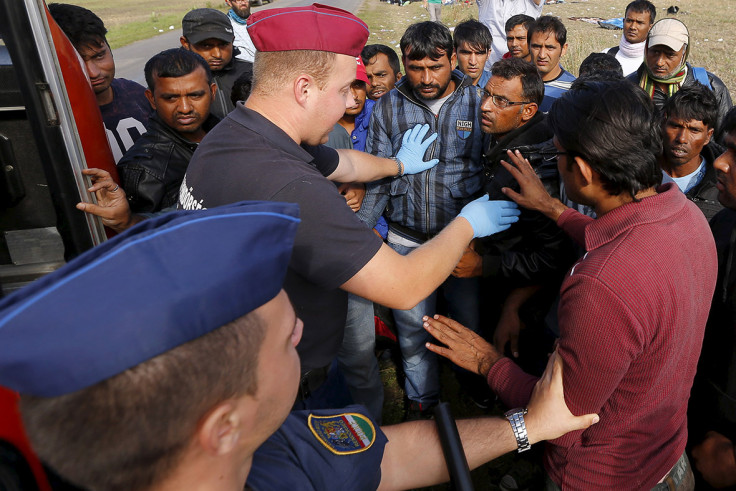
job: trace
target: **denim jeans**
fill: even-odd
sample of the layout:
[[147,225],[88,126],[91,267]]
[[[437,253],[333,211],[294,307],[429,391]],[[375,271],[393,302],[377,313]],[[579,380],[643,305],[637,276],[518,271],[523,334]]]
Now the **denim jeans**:
[[[479,321],[479,278],[457,278],[450,276],[438,289],[410,310],[393,310],[402,356],[402,363],[406,377],[405,390],[408,398],[424,405],[433,405],[439,401],[439,382],[438,361],[435,354],[426,349],[425,343],[432,339],[423,327],[422,316],[426,315],[431,316],[436,313],[436,302],[438,293],[443,295],[447,303],[449,316],[477,333]],[[389,246],[401,255],[407,255],[413,248],[389,242]]]
[[338,361],[340,370],[346,381],[353,399],[355,403],[364,405],[373,419],[380,424],[381,420],[383,401],[383,387],[375,354],[375,328],[373,302],[349,293],[348,300],[348,309],[343,342],[338,354]]

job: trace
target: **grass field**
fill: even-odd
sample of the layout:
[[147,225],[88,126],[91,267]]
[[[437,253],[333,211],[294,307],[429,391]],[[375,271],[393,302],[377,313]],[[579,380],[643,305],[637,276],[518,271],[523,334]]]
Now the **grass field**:
[[[723,79],[733,94],[736,89],[736,64],[732,63],[730,55],[736,47],[736,31],[729,29],[736,14],[736,0],[655,0],[659,18],[666,16],[666,7],[675,4],[681,8],[677,16],[689,27],[692,41],[690,60],[693,64],[703,66]],[[97,13],[104,21],[109,30],[108,38],[113,49],[170,29],[180,29],[182,16],[189,10],[201,7],[226,8],[223,0],[159,0],[154,3],[147,0],[71,0]],[[621,16],[629,0],[572,0],[565,3],[545,6],[543,13],[560,16],[568,29],[568,52],[561,62],[571,73],[577,74],[579,63],[590,53],[617,45],[622,31],[610,31],[582,21],[569,20],[570,17],[595,17],[608,18]],[[369,42],[387,44],[398,50],[399,39],[408,24],[428,19],[428,14],[419,1],[400,7],[375,0],[366,0],[358,15],[372,28]],[[442,7],[443,22],[450,27],[470,17],[477,17],[476,6],[453,5]]]
[[[726,84],[732,94],[736,94],[736,64],[732,62],[731,55],[736,48],[736,32],[732,28],[732,20],[736,15],[736,0],[654,0],[657,10],[657,19],[667,16],[666,7],[675,4],[681,9],[675,17],[683,21],[689,28],[691,39],[691,47],[689,59],[694,65],[703,66],[721,78]],[[579,65],[588,54],[618,45],[622,31],[611,31],[586,22],[569,20],[570,17],[599,17],[605,19],[623,16],[623,11],[630,0],[573,0],[566,3],[545,6],[543,13],[561,17],[568,30],[568,52],[561,60],[564,67],[573,74],[577,75]],[[366,0],[358,15],[372,28],[369,43],[382,43],[394,47],[399,53],[399,41],[406,26],[411,23],[430,19],[427,12],[418,1],[402,7],[375,0]],[[442,14],[443,21],[449,28],[470,17],[477,18],[478,11],[476,6],[453,5],[443,7]]]

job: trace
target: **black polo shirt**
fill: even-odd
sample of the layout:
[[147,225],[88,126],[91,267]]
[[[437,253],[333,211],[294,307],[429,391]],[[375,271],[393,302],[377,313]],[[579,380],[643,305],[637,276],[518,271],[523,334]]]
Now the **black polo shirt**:
[[350,210],[334,184],[325,178],[335,170],[339,160],[336,151],[323,146],[306,148],[297,144],[286,133],[258,113],[238,104],[230,114],[204,138],[189,164],[181,191],[179,207],[186,209],[209,208],[243,200],[264,200],[299,203],[301,222],[298,229],[291,261],[284,285],[298,315],[304,322],[304,334],[297,349],[301,357],[303,371],[328,365],[335,357],[342,341],[347,307],[347,294],[337,288],[354,276],[377,252],[383,242]]

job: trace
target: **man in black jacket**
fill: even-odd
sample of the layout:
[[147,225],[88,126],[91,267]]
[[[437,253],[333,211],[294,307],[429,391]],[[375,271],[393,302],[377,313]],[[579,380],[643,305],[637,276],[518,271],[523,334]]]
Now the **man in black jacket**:
[[[466,251],[453,274],[459,277],[481,276],[491,279],[484,284],[495,292],[484,295],[486,308],[495,302],[490,299],[500,299],[501,305],[491,306],[486,318],[496,326],[493,340],[501,351],[509,341],[511,354],[519,358],[518,337],[525,315],[539,319],[547,312],[550,301],[540,301],[549,295],[553,298],[562,275],[574,258],[572,246],[553,222],[537,212],[523,210],[518,224],[493,238],[476,240]],[[491,199],[504,199],[503,187],[518,189],[517,181],[499,164],[502,159],[508,160],[507,151],[518,149],[528,158],[553,196],[559,196],[559,177],[556,165],[556,151],[550,141],[553,135],[545,122],[545,115],[538,110],[544,95],[544,83],[533,64],[517,58],[500,60],[492,67],[492,75],[484,90],[482,107],[482,130],[492,136],[484,156],[487,181],[485,189]]]
[[736,252],[736,110],[731,110],[723,120],[725,152],[714,161],[717,177],[718,199],[725,208],[710,221],[718,254],[718,280],[705,332],[702,351],[689,403],[688,418],[689,447],[696,471],[696,489],[701,490],[733,488],[736,484],[736,266],[733,259]]
[[194,9],[186,14],[182,21],[182,30],[183,34],[180,39],[182,47],[198,54],[204,58],[210,67],[217,89],[211,112],[219,118],[224,118],[234,107],[231,98],[231,92],[235,81],[246,72],[252,75],[253,64],[236,58],[236,49],[233,44],[234,38],[233,28],[227,15],[217,10],[209,8]]
[[176,205],[180,186],[193,153],[206,133],[220,121],[209,113],[216,91],[209,66],[201,56],[191,51],[174,48],[159,53],[148,61],[144,69],[148,87],[146,96],[155,112],[148,122],[149,129],[122,158],[118,164],[122,187],[126,190],[131,210],[135,213],[156,212]]
[[666,102],[663,110],[662,129],[663,151],[659,159],[663,175],[663,183],[674,181],[685,195],[697,205],[709,221],[717,213],[723,208],[718,199],[716,171],[713,167],[714,160],[722,152],[722,148],[713,141],[713,134],[718,115],[718,103],[712,91],[699,83],[682,88]]
[[679,20],[672,18],[665,18],[655,23],[649,32],[645,52],[645,61],[639,69],[626,78],[643,88],[651,97],[657,109],[662,109],[666,100],[677,92],[680,88],[689,86],[698,81],[712,90],[718,102],[718,118],[715,135],[720,142],[720,122],[732,106],[731,96],[726,86],[717,76],[700,67],[694,67],[687,61],[690,48],[689,34],[686,26]]

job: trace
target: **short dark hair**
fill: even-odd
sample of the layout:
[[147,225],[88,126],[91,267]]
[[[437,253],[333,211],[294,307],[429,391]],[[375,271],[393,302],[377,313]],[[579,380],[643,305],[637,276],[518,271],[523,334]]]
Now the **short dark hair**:
[[529,26],[527,32],[527,39],[531,42],[532,35],[536,33],[546,33],[553,32],[555,33],[555,37],[560,46],[564,46],[566,43],[567,29],[559,18],[549,15],[544,15],[539,17],[536,21]]
[[552,104],[547,121],[559,143],[571,157],[578,156],[585,160],[600,177],[604,189],[611,195],[629,194],[633,199],[641,191],[657,185],[661,182],[661,171],[655,156],[661,153],[661,132],[653,117],[654,107],[651,98],[639,87],[625,80],[609,82],[595,82],[585,81],[564,94]]
[[656,16],[656,8],[650,1],[646,0],[635,0],[627,5],[625,12],[625,16],[630,11],[641,13],[648,12],[650,16],[650,23],[654,23]]
[[458,24],[455,28],[453,36],[454,40],[454,46],[456,51],[462,43],[466,43],[474,49],[479,50],[487,50],[491,49],[492,41],[492,36],[488,27],[477,20],[471,19]]
[[532,17],[525,14],[518,14],[511,17],[506,21],[505,26],[505,32],[509,32],[519,25],[523,25],[524,29],[528,30],[530,25],[536,20]]
[[736,131],[736,106],[727,112],[722,121],[720,130],[722,135],[726,136],[725,135]]
[[165,479],[178,464],[202,417],[216,405],[229,399],[256,393],[258,358],[266,329],[266,321],[256,313],[252,312],[201,337],[186,343],[92,386],[72,393],[50,398],[21,396],[20,405],[23,422],[33,447],[41,459],[73,484],[92,490],[121,491],[149,488]]
[[451,33],[447,27],[436,22],[430,21],[426,21],[413,24],[409,26],[403,35],[400,41],[400,47],[404,60],[420,60],[428,57],[433,60],[437,60],[446,55],[449,59],[452,56],[454,47]]
[[696,81],[694,84],[683,87],[665,102],[662,110],[663,120],[665,121],[671,117],[678,118],[687,121],[693,120],[700,121],[708,128],[715,128],[718,122],[719,112],[719,105],[713,91]]
[[523,101],[533,102],[540,106],[544,97],[544,84],[538,70],[534,64],[519,58],[502,59],[493,64],[491,71],[491,75],[500,77],[506,80],[511,80],[517,77],[521,78],[522,92]]
[[395,75],[399,73],[401,68],[399,58],[395,51],[389,46],[382,44],[371,44],[364,47],[361,53],[361,57],[364,65],[368,65],[372,59],[381,53],[387,56],[388,62]]
[[173,48],[163,51],[155,55],[149,59],[144,68],[144,73],[148,89],[154,93],[154,81],[155,77],[166,78],[178,78],[189,74],[195,71],[198,67],[202,67],[205,71],[207,77],[208,83],[212,83],[213,77],[208,63],[198,54],[183,48]]
[[[623,78],[623,70],[619,61],[613,56],[606,53],[592,53],[584,59],[579,68],[579,77],[585,77],[594,73],[609,72],[611,76],[618,75],[618,79]],[[610,79],[616,79],[608,77]]]
[[106,37],[107,31],[102,20],[98,16],[88,9],[75,5],[59,3],[52,3],[47,6],[53,18],[77,50],[87,44],[100,46],[107,43]]
[[250,94],[252,86],[252,75],[249,71],[240,75],[233,84],[230,97],[234,106],[238,102],[247,100]]

